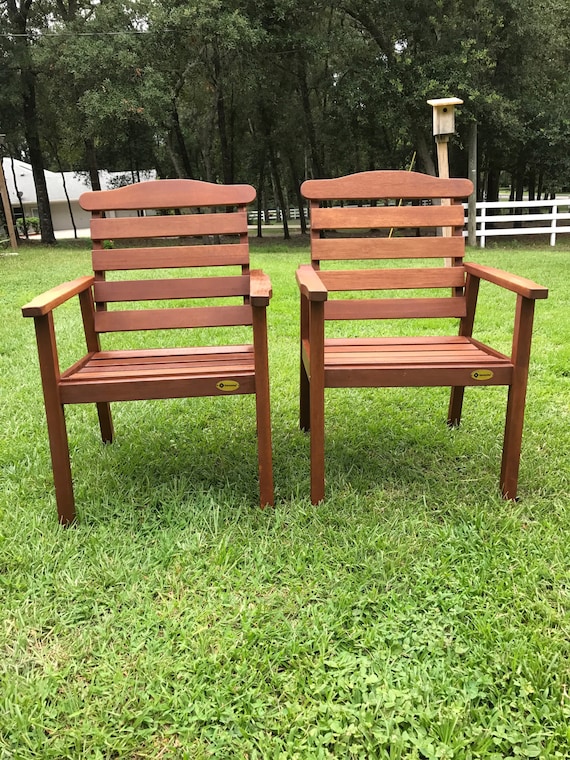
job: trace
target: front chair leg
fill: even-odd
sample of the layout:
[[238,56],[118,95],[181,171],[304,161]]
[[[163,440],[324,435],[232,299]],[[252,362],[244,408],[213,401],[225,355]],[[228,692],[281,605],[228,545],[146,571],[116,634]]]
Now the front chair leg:
[[518,475],[519,471],[526,396],[526,377],[522,381],[516,382],[509,388],[501,469],[500,486],[504,498],[513,500],[517,499],[518,483]]
[[310,356],[310,390],[309,394],[310,410],[310,430],[311,502],[315,505],[324,500],[325,492],[324,431],[324,394],[325,384],[324,361],[324,302],[312,302],[311,307],[311,315],[309,332]]
[[67,432],[65,421],[65,414],[63,405],[55,403],[46,406],[46,413],[51,457],[59,522],[64,525],[70,525],[75,519],[75,508]]

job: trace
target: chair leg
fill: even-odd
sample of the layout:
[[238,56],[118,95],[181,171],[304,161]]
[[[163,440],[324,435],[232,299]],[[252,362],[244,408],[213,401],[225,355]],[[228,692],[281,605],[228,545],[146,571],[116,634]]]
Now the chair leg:
[[259,307],[253,307],[252,311],[253,319],[255,361],[256,413],[260,502],[261,507],[274,506],[274,493],[272,447],[269,374],[267,344],[267,325],[265,308]]
[[501,490],[505,498],[514,500],[517,496],[518,479],[528,376],[534,307],[534,301],[519,295],[517,300],[512,356],[514,367],[512,381],[508,395],[500,484]]
[[451,427],[456,427],[460,425],[462,410],[465,386],[456,386],[451,388],[450,402],[449,404],[447,424]]
[[310,408],[310,462],[311,474],[310,479],[311,503],[315,505],[322,501],[325,495],[324,437],[324,386],[312,380],[310,386],[311,395]]
[[303,359],[301,357],[300,370],[300,429],[306,432],[310,431],[310,385]]
[[259,478],[260,503],[261,507],[270,506],[274,506],[274,492],[272,458],[272,448],[269,394],[261,393],[257,390],[256,395],[258,462]]
[[517,499],[518,481],[525,405],[526,401],[527,373],[522,373],[523,377],[514,379],[513,384],[509,387],[505,427],[500,482],[500,486],[504,499]]
[[324,363],[324,302],[313,302],[311,305],[312,313],[309,330],[309,340],[311,348],[309,393],[310,415],[310,432],[311,502],[316,505],[324,499],[325,493],[324,430],[324,392],[325,386]]
[[59,522],[64,525],[70,525],[75,519],[75,507],[70,463],[68,439],[65,421],[65,413],[63,405],[46,403],[46,415],[53,474]]
[[102,440],[105,443],[112,443],[114,436],[114,431],[111,413],[110,404],[107,402],[101,402],[96,404],[100,428]]

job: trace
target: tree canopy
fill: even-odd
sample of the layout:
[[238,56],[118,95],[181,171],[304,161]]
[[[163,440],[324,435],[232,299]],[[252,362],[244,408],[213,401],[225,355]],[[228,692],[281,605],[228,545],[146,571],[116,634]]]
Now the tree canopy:
[[396,3],[383,0],[184,0],[8,0],[0,6],[0,129],[6,133],[12,154],[30,158],[39,181],[39,167],[89,170],[95,187],[98,167],[136,173],[154,167],[162,177],[179,176],[226,182],[249,182],[257,186],[262,202],[286,206],[295,201],[301,180],[375,168],[407,168],[415,154],[420,171],[435,171],[428,98],[458,96],[465,101],[457,120],[458,132],[452,148],[452,174],[466,174],[465,140],[471,123],[478,122],[480,189],[491,199],[497,196],[500,174],[507,171],[517,197],[526,186],[531,194],[556,191],[568,184],[570,123],[570,84],[566,75],[570,56],[570,7],[565,0],[406,0]]

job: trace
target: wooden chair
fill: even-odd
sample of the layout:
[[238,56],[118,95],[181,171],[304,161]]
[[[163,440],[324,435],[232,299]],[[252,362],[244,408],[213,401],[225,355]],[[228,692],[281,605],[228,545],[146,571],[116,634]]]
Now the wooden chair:
[[[23,316],[34,318],[36,331],[59,518],[66,525],[76,518],[64,410],[65,404],[96,403],[102,439],[110,443],[114,437],[109,403],[113,401],[247,394],[256,394],[260,505],[273,504],[273,487],[266,318],[271,291],[270,281],[260,270],[250,271],[246,207],[255,197],[255,189],[246,185],[226,186],[191,180],[158,180],[113,190],[84,193],[79,200],[83,208],[92,212],[91,230],[93,274],[53,288],[23,307]],[[175,329],[185,329],[184,345],[191,334],[187,328],[252,326],[253,344],[175,348],[101,350],[101,333]],[[60,372],[54,330],[53,309],[74,296],[79,296],[88,354],[64,372]],[[132,270],[161,270],[186,270],[186,277],[155,275],[154,279],[135,279],[127,270]],[[231,242],[192,245],[187,236],[220,236],[230,236]],[[195,299],[211,299],[226,297],[222,305],[195,305]],[[223,276],[196,276],[202,267],[213,268]],[[164,302],[160,308],[144,308],[150,302]],[[105,240],[119,247],[106,249]],[[127,212],[130,216],[118,216],[116,212]],[[181,305],[169,303],[178,298]],[[192,209],[199,213],[180,213]],[[160,344],[160,331],[155,340]]]
[[[372,171],[329,180],[307,180],[302,186],[303,195],[310,200],[311,226],[311,265],[301,266],[296,273],[301,295],[301,339],[300,426],[311,433],[311,500],[316,504],[324,498],[324,389],[346,387],[388,387],[451,386],[448,424],[459,425],[465,386],[509,386],[500,485],[504,497],[514,499],[516,495],[535,299],[548,297],[548,290],[524,278],[486,266],[464,262],[463,209],[458,201],[472,193],[472,183],[465,179],[444,179],[401,171]],[[472,335],[479,283],[483,279],[517,293],[511,356],[507,356],[474,339]],[[441,318],[459,318],[459,334],[451,336],[325,338],[325,324],[332,320],[355,320]],[[331,264],[345,261],[397,259],[406,268],[330,269]],[[421,293],[405,298],[394,292],[408,289],[444,289],[434,298]],[[383,291],[393,291],[390,298],[361,298],[355,291]],[[329,299],[329,292],[348,291],[348,297]],[[417,229],[432,228],[432,236],[417,236]],[[432,265],[435,258],[445,259],[452,266]],[[356,205],[355,201],[372,201],[371,206]],[[443,228],[440,236],[434,235],[434,228]],[[349,204],[341,206],[331,203],[339,200]],[[350,330],[353,335],[358,328],[352,322]],[[321,261],[330,268],[321,270]]]

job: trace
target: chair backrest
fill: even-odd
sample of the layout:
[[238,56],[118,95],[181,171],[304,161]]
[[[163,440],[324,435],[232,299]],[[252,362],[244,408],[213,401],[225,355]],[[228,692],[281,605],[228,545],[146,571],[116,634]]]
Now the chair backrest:
[[[325,305],[325,318],[331,320],[442,317],[463,317],[467,311],[463,291],[466,276],[463,268],[464,244],[462,230],[464,223],[464,212],[460,200],[472,193],[472,183],[465,179],[444,179],[413,172],[397,171],[369,171],[334,179],[308,180],[302,184],[302,193],[310,201],[311,223],[311,257],[313,266],[329,292],[352,291],[447,289],[452,291],[433,297],[354,299],[350,297],[328,299]],[[353,270],[329,268],[342,261],[370,260],[400,260],[398,268],[357,269]],[[422,259],[430,259],[419,267],[412,265]],[[451,266],[446,266],[437,259],[450,261]]]
[[[225,186],[193,180],[156,180],[107,191],[87,192],[80,197],[81,207],[92,212],[91,233],[93,244],[92,261],[94,273],[95,329],[96,333],[142,330],[210,327],[252,324],[252,309],[248,302],[249,288],[249,254],[246,205],[255,198],[255,189],[247,185]],[[194,299],[238,297],[236,305],[196,306]],[[203,267],[215,267],[216,276],[196,276]],[[149,279],[149,270],[166,270],[154,279]],[[167,302],[159,308],[149,307],[151,302]],[[172,301],[179,301],[181,305],[172,306]]]

